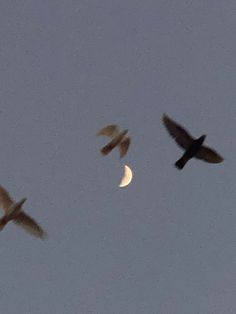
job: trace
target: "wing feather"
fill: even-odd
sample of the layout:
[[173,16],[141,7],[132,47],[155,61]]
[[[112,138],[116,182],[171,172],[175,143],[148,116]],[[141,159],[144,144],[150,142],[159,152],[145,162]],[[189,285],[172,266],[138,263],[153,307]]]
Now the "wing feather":
[[171,119],[166,115],[164,113],[163,118],[163,122],[166,128],[170,135],[174,138],[178,145],[185,149],[188,149],[191,145],[194,139],[184,128]]
[[107,136],[113,139],[114,138],[119,134],[119,129],[117,125],[109,125],[105,127],[98,131],[97,135],[102,135]]
[[10,195],[9,194],[6,189],[1,186],[0,187],[0,207],[3,208],[4,211],[7,211],[13,203],[14,202]]
[[202,146],[199,150],[197,154],[194,156],[197,158],[210,163],[219,163],[223,161],[224,159],[223,157],[219,155],[216,151],[206,146]]
[[42,239],[43,239],[46,237],[46,233],[35,220],[28,215],[23,211],[21,211],[17,217],[13,220],[16,224],[20,226],[28,232],[33,235]]
[[120,153],[120,158],[122,158],[127,154],[131,141],[130,137],[126,137],[123,141],[121,141],[119,145]]

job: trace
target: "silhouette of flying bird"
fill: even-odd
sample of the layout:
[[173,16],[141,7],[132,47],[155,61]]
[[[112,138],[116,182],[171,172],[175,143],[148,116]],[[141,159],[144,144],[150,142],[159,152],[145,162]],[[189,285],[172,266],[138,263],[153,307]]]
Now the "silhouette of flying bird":
[[98,131],[97,135],[104,135],[110,137],[112,140],[106,145],[101,149],[101,154],[105,155],[109,154],[116,146],[118,146],[120,151],[120,158],[124,157],[127,153],[131,141],[130,137],[127,136],[128,131],[127,129],[121,132],[119,131],[119,127],[116,125],[109,125],[99,130],[101,131]]
[[196,139],[195,139],[181,126],[164,114],[163,117],[163,122],[166,128],[169,133],[175,140],[179,146],[183,148],[185,152],[180,159],[176,161],[175,166],[179,169],[183,169],[188,160],[194,157],[210,163],[219,163],[223,161],[223,159],[217,152],[210,148],[202,145],[207,135],[203,135]]
[[20,226],[28,232],[33,235],[39,238],[43,239],[46,235],[42,228],[38,225],[36,221],[28,215],[22,210],[22,206],[26,200],[26,198],[21,199],[19,202],[14,202],[13,200],[7,191],[1,186],[0,187],[0,206],[5,212],[4,216],[0,219],[0,231],[4,228],[6,224],[12,220],[14,223]]

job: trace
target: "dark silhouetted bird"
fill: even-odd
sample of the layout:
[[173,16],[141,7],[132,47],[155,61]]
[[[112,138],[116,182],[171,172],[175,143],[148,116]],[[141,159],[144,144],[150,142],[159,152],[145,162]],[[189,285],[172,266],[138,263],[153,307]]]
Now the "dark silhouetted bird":
[[101,149],[101,154],[105,155],[109,154],[116,146],[118,146],[120,151],[120,158],[124,157],[126,154],[128,150],[131,141],[130,137],[126,136],[128,132],[128,130],[123,130],[125,131],[120,132],[118,126],[116,125],[109,125],[99,130],[101,131],[98,131],[97,135],[104,135],[110,137],[112,140],[105,146]]
[[14,202],[13,200],[7,191],[1,185],[0,188],[0,206],[5,212],[4,216],[0,219],[0,231],[5,227],[8,222],[12,221],[16,224],[20,226],[28,232],[33,235],[39,238],[43,239],[47,236],[45,232],[39,225],[35,220],[28,215],[22,210],[22,205],[26,202],[26,198],[21,199],[19,202]]
[[169,133],[175,140],[179,146],[183,148],[185,152],[181,158],[174,165],[179,169],[183,169],[188,160],[194,157],[210,163],[219,163],[223,161],[223,159],[217,152],[206,146],[202,145],[207,135],[203,135],[199,138],[195,139],[181,126],[164,114],[163,117],[163,122]]

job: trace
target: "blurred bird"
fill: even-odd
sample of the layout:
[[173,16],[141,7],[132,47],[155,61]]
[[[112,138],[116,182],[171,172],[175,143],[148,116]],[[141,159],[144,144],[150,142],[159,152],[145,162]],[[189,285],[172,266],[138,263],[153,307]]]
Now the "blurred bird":
[[105,127],[98,131],[97,135],[104,135],[110,137],[112,140],[105,146],[101,149],[101,154],[105,155],[109,154],[116,146],[118,146],[120,151],[120,158],[124,157],[127,153],[131,141],[130,137],[129,137],[125,135],[129,132],[128,131],[127,129],[121,132],[120,133],[119,129],[117,125],[109,125]]
[[46,234],[43,230],[37,223],[36,221],[29,216],[22,210],[22,206],[26,200],[26,198],[21,199],[19,202],[14,202],[13,200],[7,191],[1,186],[0,187],[0,206],[5,212],[4,216],[0,219],[0,231],[4,228],[6,224],[12,220],[15,223],[20,226],[28,232],[33,235],[37,237],[42,239],[45,238]]
[[181,158],[174,165],[179,169],[183,169],[188,160],[194,157],[210,163],[219,163],[223,161],[223,159],[217,152],[210,148],[202,145],[207,135],[203,135],[196,139],[195,139],[181,126],[164,114],[163,117],[163,122],[169,133],[175,140],[179,146],[183,148],[185,152]]

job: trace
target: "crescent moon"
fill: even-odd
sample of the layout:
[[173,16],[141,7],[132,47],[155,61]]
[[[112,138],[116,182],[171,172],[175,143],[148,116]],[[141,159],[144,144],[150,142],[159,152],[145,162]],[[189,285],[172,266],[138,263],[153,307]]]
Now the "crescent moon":
[[119,187],[125,187],[129,185],[131,183],[133,176],[132,170],[126,165],[124,167],[124,171],[123,176],[119,185]]

